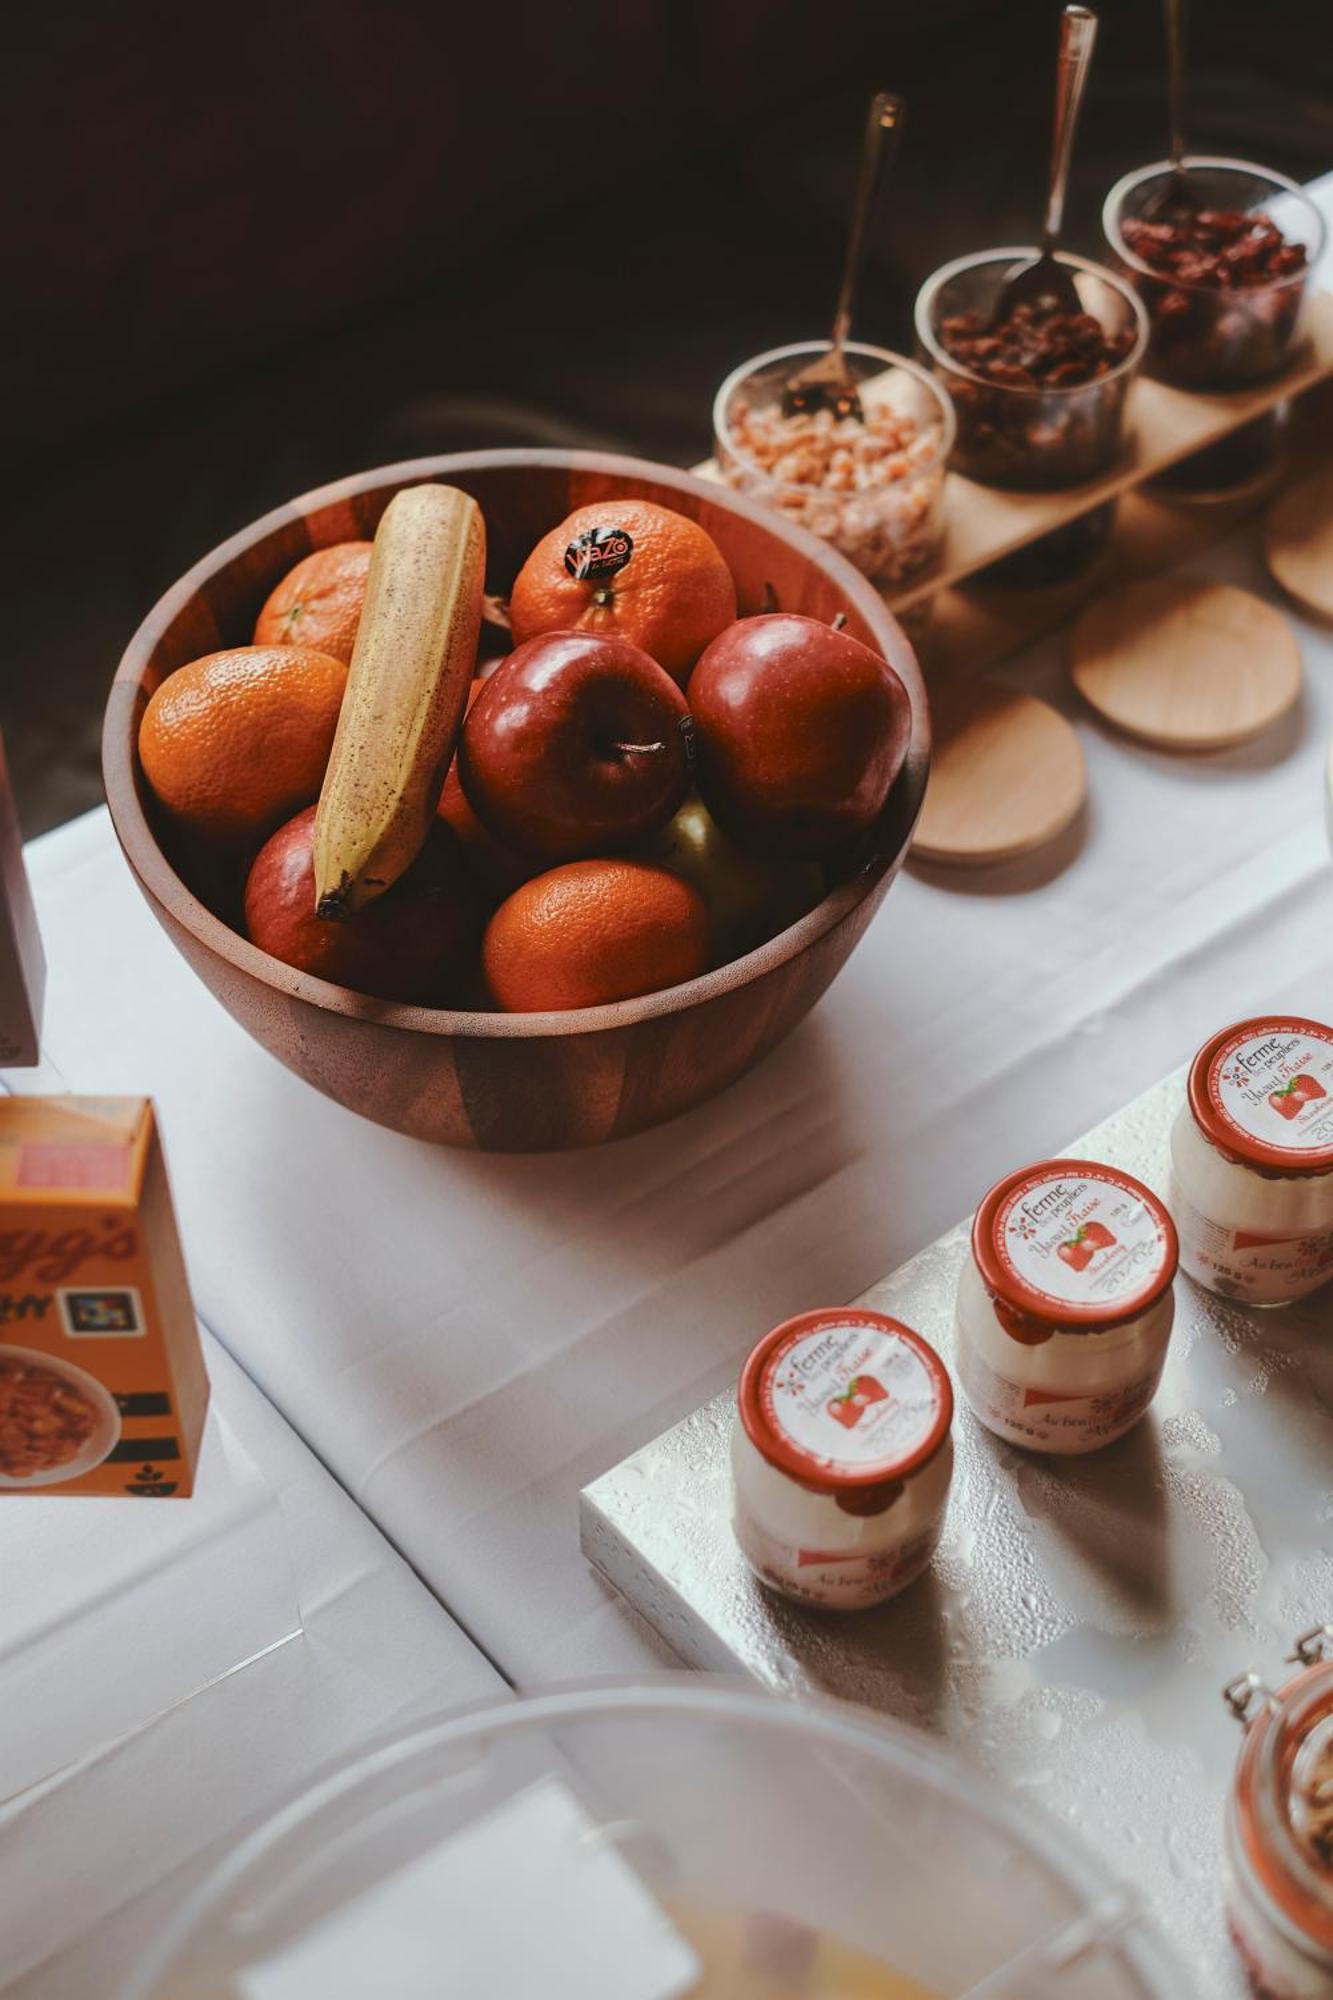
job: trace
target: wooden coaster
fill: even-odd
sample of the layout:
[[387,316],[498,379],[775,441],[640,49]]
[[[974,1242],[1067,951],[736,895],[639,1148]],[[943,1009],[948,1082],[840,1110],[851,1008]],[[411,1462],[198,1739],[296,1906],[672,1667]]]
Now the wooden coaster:
[[912,854],[921,860],[959,866],[981,866],[1020,856],[1049,842],[1068,826],[1082,806],[1086,791],[1084,759],[1078,737],[1069,722],[1047,703],[992,683],[967,689],[936,706],[934,749],[924,806],[913,841]]
[[1272,576],[1291,596],[1324,618],[1333,619],[1333,468],[1325,468],[1301,480],[1280,495],[1268,512],[1264,532],[1264,552]]
[[1082,695],[1100,715],[1130,735],[1171,750],[1213,750],[1238,743],[1268,728],[1296,702],[1301,685],[1301,659],[1296,635],[1282,613],[1238,587],[1172,577],[1143,580],[1098,599],[1080,617],[1071,631],[1071,674]]

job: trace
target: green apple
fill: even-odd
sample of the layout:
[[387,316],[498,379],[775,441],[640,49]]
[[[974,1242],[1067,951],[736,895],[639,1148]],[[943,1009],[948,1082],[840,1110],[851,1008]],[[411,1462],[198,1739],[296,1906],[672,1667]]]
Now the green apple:
[[708,907],[713,929],[715,962],[721,964],[740,957],[797,920],[821,900],[824,893],[823,873],[815,864],[767,862],[742,849],[722,831],[699,798],[689,798],[669,823],[640,849],[642,857],[675,873],[700,891]]

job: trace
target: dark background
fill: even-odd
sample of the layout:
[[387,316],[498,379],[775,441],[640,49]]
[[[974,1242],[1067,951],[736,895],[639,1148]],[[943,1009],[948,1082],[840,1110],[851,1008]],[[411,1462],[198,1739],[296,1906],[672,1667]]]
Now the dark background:
[[[0,155],[5,200],[4,429],[8,603],[0,713],[26,830],[34,834],[97,801],[99,711],[121,649],[153,599],[204,551],[266,508],[343,473],[419,452],[530,442],[608,445],[687,465],[708,453],[710,396],[723,373],[755,349],[824,331],[832,310],[866,98],[875,86],[902,92],[910,108],[899,168],[877,211],[857,332],[903,345],[915,288],[937,263],[971,249],[1032,238],[1041,209],[1058,0],[603,0],[602,6],[283,0],[270,7],[139,0],[103,7],[73,2],[9,19]],[[1333,166],[1333,38],[1329,5],[1193,0],[1190,129],[1193,148],[1251,157],[1306,180]],[[1117,174],[1166,150],[1159,0],[1103,0],[1101,37],[1076,159],[1070,241],[1096,252],[1101,195]]]

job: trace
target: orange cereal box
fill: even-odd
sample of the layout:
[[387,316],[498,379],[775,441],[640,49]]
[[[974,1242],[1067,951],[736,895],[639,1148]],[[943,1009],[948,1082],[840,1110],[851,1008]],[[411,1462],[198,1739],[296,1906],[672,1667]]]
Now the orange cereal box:
[[161,1498],[191,1494],[208,1399],[208,1385],[153,1108],[145,1097],[16,1097],[0,1099],[0,1491]]

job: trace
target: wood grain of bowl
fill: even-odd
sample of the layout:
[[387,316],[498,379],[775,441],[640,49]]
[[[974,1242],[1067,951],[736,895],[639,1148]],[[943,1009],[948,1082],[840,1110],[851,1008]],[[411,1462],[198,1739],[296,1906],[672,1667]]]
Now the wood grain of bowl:
[[[824,544],[720,487],[648,462],[591,452],[503,450],[419,459],[375,470],[320,489],[265,516],[204,558],[163,597],[136,632],[118,668],[104,720],[103,767],[111,820],[139,886],[170,938],[217,999],[250,1034],[296,1073],[348,1108],[395,1130],[440,1143],[496,1151],[538,1151],[586,1145],[628,1135],[675,1116],[728,1085],[775,1047],[819,999],[864,933],[901,865],[923,799],[930,750],[924,683],[910,644],[871,586]],[[504,594],[532,544],[576,506],[633,494],[671,506],[701,523],[717,542],[736,576],[741,613],[758,611],[770,585],[781,608],[827,620],[845,612],[848,631],[883,653],[912,697],[913,728],[907,760],[874,833],[855,865],[802,920],[750,954],[692,981],[633,1001],[568,1013],[518,1014],[437,1010],[379,1001],[300,973],[258,950],[231,926],[236,890],[185,849],[147,792],[136,753],[140,716],[153,690],[174,668],[221,646],[248,642],[258,610],[275,582],[313,548],[373,534],[385,505],[400,487],[425,480],[450,482],[474,494],[487,520],[488,588]]]

